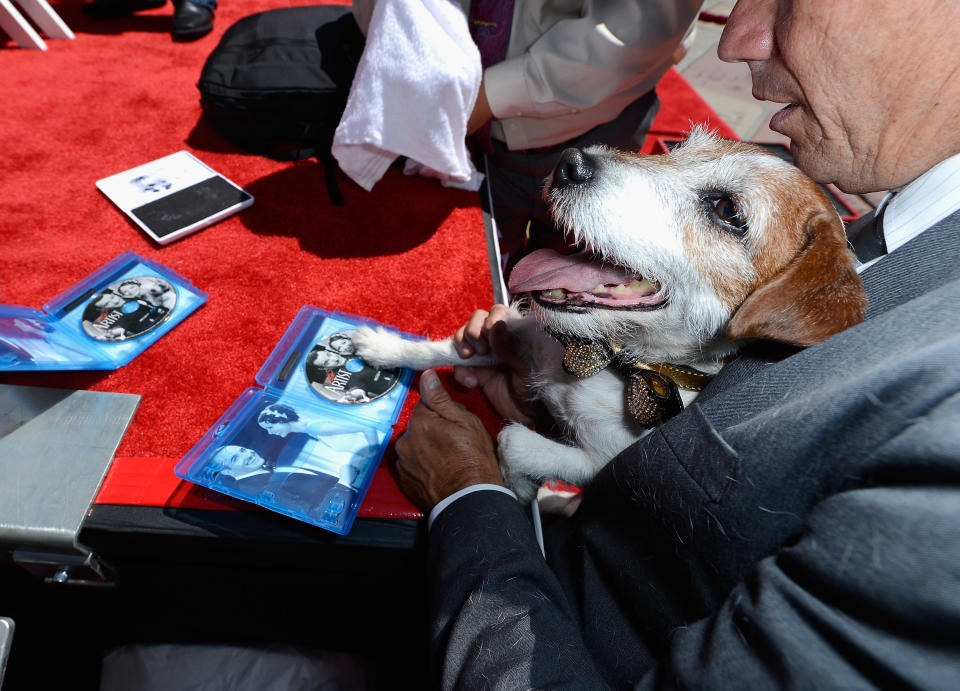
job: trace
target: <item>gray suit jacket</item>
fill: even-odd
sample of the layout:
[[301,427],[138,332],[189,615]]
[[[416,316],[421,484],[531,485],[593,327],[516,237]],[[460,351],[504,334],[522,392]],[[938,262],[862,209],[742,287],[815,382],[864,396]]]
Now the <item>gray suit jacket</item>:
[[430,560],[434,581],[434,648],[441,685],[496,688],[561,687],[834,688],[905,687],[960,689],[960,212],[938,224],[865,271],[863,278],[870,302],[866,322],[800,352],[758,342],[727,366],[692,406],[616,457],[584,492],[583,504],[573,519],[556,522],[546,530],[547,562],[540,558],[523,509],[501,493],[479,492],[457,501],[438,516],[430,535]]

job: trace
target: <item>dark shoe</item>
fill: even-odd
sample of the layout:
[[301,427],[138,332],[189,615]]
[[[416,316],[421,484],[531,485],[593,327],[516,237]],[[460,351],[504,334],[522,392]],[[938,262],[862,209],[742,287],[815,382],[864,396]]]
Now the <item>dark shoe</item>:
[[82,11],[90,18],[100,20],[121,18],[142,10],[159,8],[165,4],[167,0],[94,0],[94,2],[88,3],[82,7]]
[[190,41],[198,39],[212,31],[214,20],[214,13],[210,10],[187,0],[184,0],[176,7],[173,20],[174,24],[172,35],[175,41]]

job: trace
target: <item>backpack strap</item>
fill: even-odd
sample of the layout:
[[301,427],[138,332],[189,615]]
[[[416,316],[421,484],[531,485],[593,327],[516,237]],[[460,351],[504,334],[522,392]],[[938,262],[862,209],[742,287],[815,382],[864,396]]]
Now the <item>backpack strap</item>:
[[329,149],[318,153],[318,161],[323,165],[325,182],[330,201],[333,206],[344,206],[345,202],[338,184],[337,174],[340,169],[338,163]]

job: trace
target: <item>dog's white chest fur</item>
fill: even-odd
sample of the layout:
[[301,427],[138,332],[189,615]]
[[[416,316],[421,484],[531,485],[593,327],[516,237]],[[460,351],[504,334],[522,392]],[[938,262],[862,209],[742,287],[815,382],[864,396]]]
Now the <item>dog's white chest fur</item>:
[[[579,448],[584,455],[574,460],[568,458],[561,472],[540,474],[552,477],[563,477],[576,484],[575,476],[582,482],[590,479],[610,458],[647,432],[627,413],[624,378],[614,370],[606,369],[588,377],[578,378],[566,372],[563,367],[564,347],[556,340],[539,329],[531,318],[510,321],[511,329],[519,332],[515,342],[522,344],[526,350],[523,354],[524,360],[531,364],[530,386],[535,398],[545,404],[552,418],[562,424],[567,443]],[[542,453],[547,450],[541,446],[535,450]],[[525,437],[518,430],[510,433]]]

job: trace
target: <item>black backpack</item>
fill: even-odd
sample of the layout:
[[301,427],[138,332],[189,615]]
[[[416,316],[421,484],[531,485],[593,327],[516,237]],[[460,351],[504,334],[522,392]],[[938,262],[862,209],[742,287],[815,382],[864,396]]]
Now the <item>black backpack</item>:
[[198,84],[203,112],[214,129],[238,146],[252,153],[278,160],[289,161],[315,157],[324,163],[326,183],[333,203],[342,206],[343,200],[336,182],[337,165],[331,154],[332,139],[345,107],[350,88],[365,41],[348,5],[327,5],[276,9],[247,16],[227,29],[203,66]]

